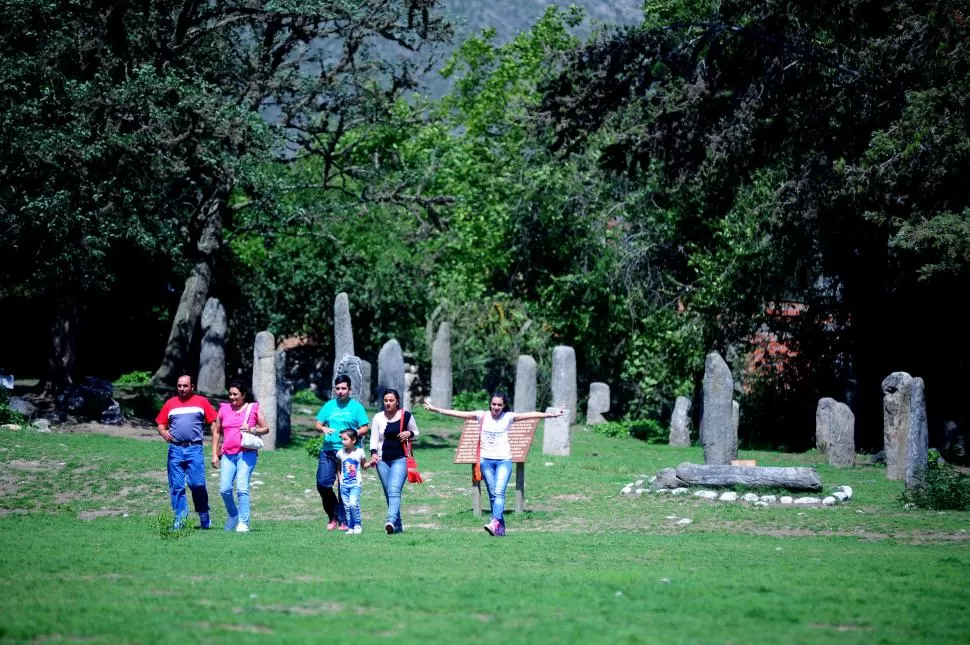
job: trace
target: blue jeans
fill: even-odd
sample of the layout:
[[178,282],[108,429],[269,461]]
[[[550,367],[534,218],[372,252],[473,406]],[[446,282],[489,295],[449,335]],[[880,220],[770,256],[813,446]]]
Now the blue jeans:
[[321,450],[319,457],[318,467],[316,475],[317,487],[324,509],[330,521],[336,520],[341,524],[346,524],[346,514],[343,504],[334,492],[333,486],[337,479],[341,464],[336,452],[332,450]]
[[199,513],[205,513],[209,511],[208,497],[206,488],[203,446],[201,443],[184,447],[174,444],[169,444],[167,463],[167,471],[171,503],[172,508],[175,513],[177,523],[185,519],[188,515],[188,504],[185,491],[186,479],[192,495],[195,511]]
[[[248,525],[250,521],[250,480],[258,459],[258,452],[246,450],[234,455],[223,454],[221,459],[220,488],[220,494],[224,502],[227,512],[230,517],[238,516],[240,522]],[[234,500],[233,487],[234,482],[238,497],[238,509]]]
[[387,517],[386,522],[391,524],[394,528],[395,533],[400,533],[403,529],[400,513],[401,501],[401,495],[407,476],[406,458],[402,457],[389,462],[379,461],[377,465],[378,474],[383,488],[387,505]]
[[500,522],[504,522],[505,493],[512,471],[512,463],[511,459],[499,460],[482,458],[481,463],[482,475],[487,487],[491,509],[491,516]]
[[361,515],[359,502],[361,493],[361,488],[360,484],[341,484],[340,489],[341,501],[347,515],[349,528],[353,528],[357,526],[361,526]]

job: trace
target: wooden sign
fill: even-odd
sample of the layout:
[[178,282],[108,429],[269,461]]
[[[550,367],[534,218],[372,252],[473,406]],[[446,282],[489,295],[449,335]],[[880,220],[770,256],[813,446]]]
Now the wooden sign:
[[[524,463],[532,444],[539,419],[514,420],[509,429],[509,442],[511,447],[512,459],[513,463]],[[460,464],[477,464],[476,456],[479,438],[480,426],[478,421],[469,419],[465,423],[455,455],[453,463]]]

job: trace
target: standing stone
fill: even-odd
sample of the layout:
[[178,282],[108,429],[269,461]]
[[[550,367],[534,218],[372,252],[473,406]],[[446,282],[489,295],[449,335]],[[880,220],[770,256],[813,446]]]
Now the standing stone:
[[905,467],[905,485],[907,489],[922,487],[925,482],[928,458],[928,427],[926,411],[924,382],[922,378],[913,378],[910,384],[909,419]]
[[372,366],[368,361],[361,359],[360,362],[361,366],[362,382],[361,388],[362,388],[360,401],[368,408],[374,402],[372,384]]
[[[732,399],[732,417],[733,435],[735,438],[735,444],[738,434],[740,415],[740,407],[738,402]],[[735,451],[736,454],[736,448]]]
[[605,424],[606,420],[603,414],[609,412],[610,406],[610,388],[606,383],[598,382],[594,382],[590,384],[590,389],[587,407],[587,414],[586,423],[589,425]]
[[285,378],[286,372],[286,351],[276,351],[275,364],[277,383],[277,403],[276,408],[277,412],[276,423],[277,427],[276,440],[276,446],[284,445],[290,442],[291,432],[291,417],[293,386],[292,382]]
[[893,372],[882,382],[884,418],[884,446],[886,458],[886,478],[892,480],[904,480],[906,459],[905,457],[908,439],[911,394],[910,392],[912,377],[906,372]]
[[272,450],[276,448],[277,428],[277,385],[275,340],[273,334],[267,331],[257,333],[254,344],[254,354],[252,392],[254,399],[258,401],[269,426],[269,433],[263,436],[264,445],[265,449]]
[[341,361],[335,367],[331,384],[331,392],[333,389],[333,385],[337,377],[341,375],[345,375],[349,377],[351,382],[351,398],[355,399],[363,404],[366,400],[366,396],[363,390],[363,370],[361,358],[351,355],[345,355]]
[[348,296],[344,291],[336,295],[334,303],[334,327],[335,353],[334,364],[339,365],[345,356],[351,356],[355,355],[354,343]]
[[679,447],[690,447],[690,419],[689,414],[692,407],[692,403],[690,399],[686,397],[680,396],[676,399],[674,410],[672,414],[669,433],[669,445]]
[[377,399],[382,402],[384,392],[388,389],[395,389],[404,399],[407,391],[405,380],[405,366],[402,348],[396,339],[391,339],[382,346],[378,356]]
[[552,360],[552,378],[551,382],[552,396],[552,406],[557,409],[561,407],[569,412],[569,423],[574,424],[576,419],[577,391],[577,380],[575,350],[568,346],[557,346],[553,349]]
[[434,406],[450,409],[452,404],[452,387],[451,335],[449,322],[442,322],[439,326],[437,334],[433,343],[432,352],[431,389],[430,396],[431,402]]
[[703,384],[703,407],[700,425],[700,434],[704,452],[705,464],[714,465],[728,465],[737,457],[737,437],[735,403],[732,398],[733,394],[733,378],[730,370],[721,356],[715,351],[706,356]]
[[419,403],[421,395],[422,389],[417,366],[413,364],[405,364],[405,390],[402,394],[403,399],[402,404],[402,409],[411,410]]
[[829,465],[836,467],[850,467],[854,465],[855,459],[854,430],[854,415],[848,405],[827,397],[819,400],[816,413],[816,444],[820,453],[827,457]]
[[[552,417],[544,419],[543,434],[543,455],[570,456],[570,429],[569,414],[570,410],[566,409],[564,414],[559,417]],[[546,408],[546,413],[553,413],[558,412],[559,406]]]
[[536,362],[530,355],[520,355],[517,360],[516,369],[515,386],[513,402],[513,409],[518,412],[531,412],[536,410],[537,368]]
[[223,395],[226,389],[225,373],[226,369],[225,358],[225,346],[227,331],[227,318],[225,310],[218,299],[209,298],[204,307],[201,318],[202,333],[199,370],[196,386],[198,392]]

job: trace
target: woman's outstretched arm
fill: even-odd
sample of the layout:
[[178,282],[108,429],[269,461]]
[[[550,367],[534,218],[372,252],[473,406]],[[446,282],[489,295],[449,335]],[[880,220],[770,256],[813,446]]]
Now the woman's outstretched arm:
[[423,404],[426,410],[447,416],[466,419],[477,419],[479,415],[475,412],[454,410],[441,408],[434,406],[427,401]]

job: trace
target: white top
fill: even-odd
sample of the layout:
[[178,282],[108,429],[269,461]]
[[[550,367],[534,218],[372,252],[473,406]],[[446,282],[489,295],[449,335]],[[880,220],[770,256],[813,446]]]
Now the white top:
[[485,459],[508,460],[512,458],[508,432],[509,428],[514,421],[516,415],[511,412],[504,413],[498,419],[494,419],[491,412],[477,411],[475,413],[482,427],[481,438],[481,447],[480,458]]
[[344,447],[336,453],[341,462],[340,483],[348,485],[361,485],[362,479],[360,473],[361,467],[365,459],[365,454],[363,450],[358,447],[348,453]]

